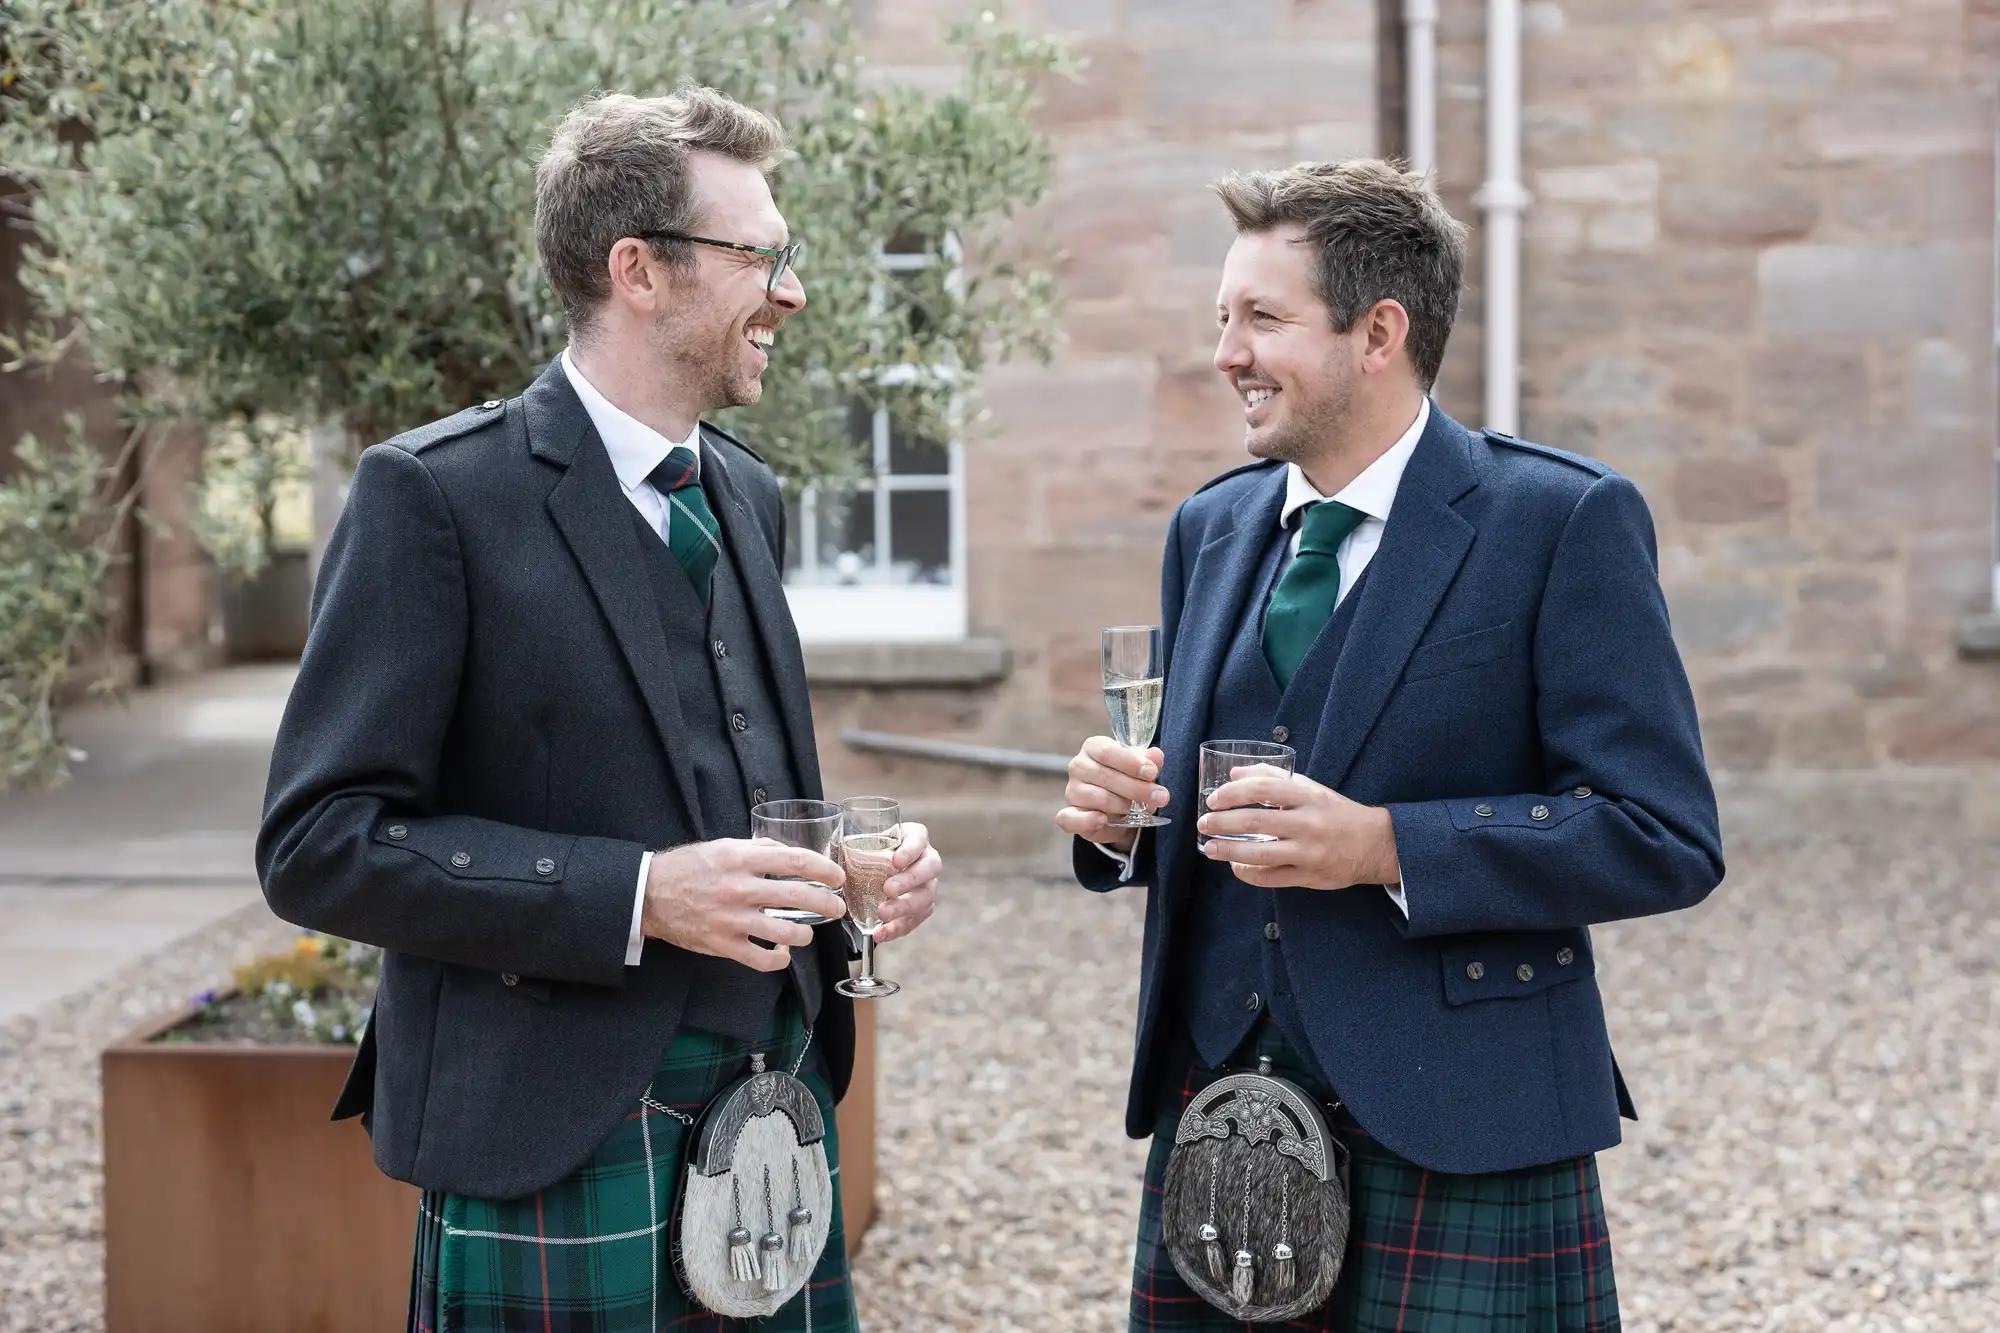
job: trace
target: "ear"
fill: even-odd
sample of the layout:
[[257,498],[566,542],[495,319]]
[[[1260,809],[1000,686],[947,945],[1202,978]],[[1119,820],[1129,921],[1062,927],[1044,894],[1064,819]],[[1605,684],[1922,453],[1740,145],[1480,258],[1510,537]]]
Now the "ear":
[[609,302],[640,314],[652,314],[664,307],[668,276],[665,265],[656,259],[645,242],[636,238],[626,237],[616,242],[607,256],[607,274],[611,289]]
[[1385,299],[1377,302],[1362,319],[1362,368],[1365,373],[1380,374],[1394,364],[1405,349],[1409,331],[1409,317],[1405,308],[1394,299]]

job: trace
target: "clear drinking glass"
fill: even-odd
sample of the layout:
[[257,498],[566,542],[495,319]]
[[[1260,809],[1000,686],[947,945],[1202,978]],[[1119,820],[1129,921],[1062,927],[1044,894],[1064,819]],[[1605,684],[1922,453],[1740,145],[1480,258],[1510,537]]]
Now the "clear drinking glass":
[[[1281,769],[1288,774],[1295,771],[1296,756],[1293,748],[1283,744],[1254,740],[1204,741],[1200,747],[1199,764],[1200,812],[1207,813],[1209,796],[1229,781],[1232,770],[1259,764],[1269,765]],[[1276,840],[1271,834],[1237,834],[1205,835],[1197,832],[1197,847],[1205,847],[1210,839],[1234,842],[1259,842]]]
[[879,999],[898,993],[900,984],[874,975],[874,937],[883,924],[880,914],[886,881],[894,874],[893,858],[901,843],[900,805],[893,798],[861,796],[842,801],[839,845],[846,876],[845,896],[848,915],[863,936],[860,975],[836,982],[836,991],[855,999]]
[[[831,859],[835,858],[841,825],[841,807],[830,802],[800,799],[763,802],[751,811],[752,838],[769,839],[788,846],[803,848]],[[769,906],[762,909],[770,917],[815,926],[830,919],[805,909]],[[805,878],[793,876],[769,876],[773,879],[796,881]]]
[[[1150,746],[1155,737],[1163,699],[1164,665],[1161,630],[1156,626],[1109,627],[1102,631],[1103,689],[1113,736],[1120,744],[1142,749]],[[1171,819],[1154,814],[1146,803],[1135,800],[1125,818],[1108,821],[1108,828],[1140,828],[1171,824]]]

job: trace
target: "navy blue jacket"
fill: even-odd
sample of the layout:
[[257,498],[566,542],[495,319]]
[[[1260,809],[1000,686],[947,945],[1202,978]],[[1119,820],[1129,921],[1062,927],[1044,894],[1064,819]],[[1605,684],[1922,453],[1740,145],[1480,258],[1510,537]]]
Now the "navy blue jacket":
[[[1355,1116],[1384,1146],[1430,1169],[1460,1173],[1508,1170],[1589,1153],[1618,1143],[1622,1089],[1607,1036],[1587,926],[1694,906],[1722,880],[1723,866],[1714,795],[1704,766],[1693,699],[1671,635],[1649,512],[1636,487],[1603,464],[1494,433],[1473,434],[1434,408],[1410,461],[1330,678],[1310,751],[1299,754],[1299,771],[1357,801],[1390,808],[1411,913],[1406,921],[1379,887],[1279,891],[1276,910],[1300,1015],[1317,1061]],[[1175,1004],[1167,994],[1182,898],[1191,889],[1198,754],[1221,661],[1277,522],[1285,491],[1284,466],[1265,462],[1222,476],[1181,505],[1164,553],[1162,623],[1170,653],[1160,737],[1175,823],[1143,839],[1136,876],[1150,884],[1128,1133],[1152,1132]],[[1074,865],[1086,888],[1115,888],[1116,866],[1080,843]]]

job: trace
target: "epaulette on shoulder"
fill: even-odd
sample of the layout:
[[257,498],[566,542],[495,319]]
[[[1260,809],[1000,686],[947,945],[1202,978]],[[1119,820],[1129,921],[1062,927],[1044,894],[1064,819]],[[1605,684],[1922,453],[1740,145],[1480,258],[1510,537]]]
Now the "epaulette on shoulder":
[[768,467],[768,463],[763,456],[726,430],[704,419],[700,424],[703,428],[738,448],[754,460]]
[[505,404],[500,400],[490,400],[391,438],[387,443],[414,455],[438,444],[470,434],[486,426],[499,424],[503,419]]
[[1613,469],[1598,460],[1557,448],[1523,440],[1504,432],[1488,428],[1482,430],[1482,434],[1490,444],[1550,458],[1577,468],[1598,477],[1610,475]]
[[1211,479],[1198,488],[1195,494],[1199,494],[1241,474],[1275,466],[1284,466],[1276,460],[1260,459],[1238,466]]

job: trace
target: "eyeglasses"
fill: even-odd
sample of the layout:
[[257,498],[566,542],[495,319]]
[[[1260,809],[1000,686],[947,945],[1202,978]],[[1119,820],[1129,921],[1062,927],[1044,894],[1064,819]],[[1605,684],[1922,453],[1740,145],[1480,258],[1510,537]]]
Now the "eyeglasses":
[[766,291],[773,294],[786,274],[802,268],[806,252],[806,243],[803,239],[795,240],[783,247],[770,247],[720,240],[671,231],[638,232],[638,239],[681,241],[754,254],[770,261],[771,267]]

